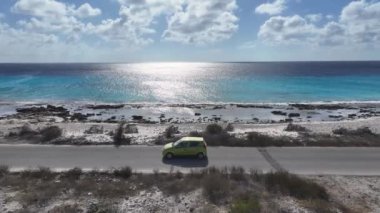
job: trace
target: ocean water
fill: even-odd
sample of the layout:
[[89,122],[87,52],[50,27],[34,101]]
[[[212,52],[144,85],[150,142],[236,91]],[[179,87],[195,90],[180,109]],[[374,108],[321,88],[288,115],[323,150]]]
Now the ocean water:
[[216,103],[234,102],[241,103],[267,103],[351,101],[380,101],[380,62],[272,62],[268,63],[261,62],[257,63],[142,63],[120,64],[0,64],[0,102],[84,102],[107,103]]

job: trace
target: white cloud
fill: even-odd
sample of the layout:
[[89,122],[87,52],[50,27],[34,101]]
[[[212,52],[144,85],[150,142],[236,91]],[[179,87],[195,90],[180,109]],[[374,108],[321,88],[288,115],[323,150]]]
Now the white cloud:
[[206,1],[202,0],[189,0],[185,5],[178,10],[173,15],[168,18],[168,29],[163,33],[162,37],[166,40],[189,44],[204,44],[218,42],[229,38],[237,31],[238,27],[237,22],[238,18],[234,13],[237,8],[236,1],[234,0],[210,0]]
[[163,32],[162,37],[164,40],[190,44],[206,44],[221,41],[230,38],[233,33],[237,30],[237,23],[238,18],[233,14],[237,7],[235,0],[212,0],[208,1],[198,0],[119,0],[121,7],[119,13],[119,18],[106,20],[99,25],[94,26],[93,30],[107,40],[112,41],[117,41],[126,40],[131,43],[139,45],[145,45],[153,42],[152,35],[157,33],[155,27],[158,17],[165,16],[168,23],[167,29]]
[[263,24],[260,28],[258,35],[260,39],[276,43],[287,42],[297,42],[301,40],[309,41],[311,39],[317,34],[317,30],[314,25],[310,24],[307,20],[297,15],[289,17],[285,17],[279,16],[272,17]]
[[83,4],[75,10],[75,16],[82,18],[97,16],[101,14],[101,10],[98,8],[93,8],[90,4],[86,3]]
[[121,5],[118,18],[103,20],[101,24],[93,26],[90,31],[100,36],[107,41],[119,42],[120,43],[140,46],[149,44],[153,42],[151,35],[155,33],[154,25],[158,16],[172,14],[181,5],[182,1],[174,0],[118,0]]
[[309,16],[302,17],[298,15],[282,17],[284,16],[277,16],[269,18],[260,28],[258,35],[259,39],[272,44],[303,44],[301,43],[312,45],[339,45],[343,44],[356,45],[363,45],[370,44],[375,46],[380,44],[380,2],[368,2],[365,0],[351,2],[342,10],[339,20],[335,21],[329,21],[322,26],[316,25],[315,23],[318,18],[316,19],[309,15]]
[[343,9],[340,18],[340,22],[346,26],[347,34],[354,42],[365,43],[380,43],[380,2],[368,2],[364,0],[352,2]]
[[52,34],[34,33],[28,32],[24,30],[20,29],[16,29],[9,26],[10,25],[0,23],[0,49],[7,50],[2,54],[9,54],[13,51],[11,50],[21,53],[31,50],[34,51],[38,48],[56,43],[58,41],[58,37]]
[[58,17],[67,15],[67,6],[63,3],[53,0],[18,0],[11,9],[12,12],[27,15],[41,17],[47,17],[45,16],[54,17]]
[[281,14],[285,9],[286,11],[286,0],[275,0],[274,2],[270,3],[266,3],[262,4],[257,7],[256,7],[255,11],[257,14],[261,14],[276,15]]
[[315,23],[319,22],[323,19],[323,15],[321,14],[309,14],[305,16],[307,17],[306,18],[311,22]]
[[64,37],[68,41],[79,40],[82,34],[88,31],[88,25],[77,18],[83,18],[100,14],[101,10],[93,7],[87,3],[84,4],[77,8],[73,5],[69,5],[55,0],[18,0],[11,9],[12,12],[25,15],[31,16],[30,20],[22,20],[18,21],[19,26],[28,31],[36,33],[53,33]]

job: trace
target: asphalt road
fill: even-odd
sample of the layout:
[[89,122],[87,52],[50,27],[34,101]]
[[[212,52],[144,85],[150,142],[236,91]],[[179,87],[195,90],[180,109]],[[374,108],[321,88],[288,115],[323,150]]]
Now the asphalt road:
[[163,161],[161,155],[161,147],[155,146],[129,146],[117,148],[110,146],[70,146],[28,145],[0,145],[0,165],[9,165],[13,171],[28,168],[36,168],[40,166],[49,167],[56,170],[63,170],[75,167],[80,167],[83,169],[104,169],[115,168],[128,165],[136,171],[141,172],[150,172],[157,170],[164,172],[181,170],[183,172],[187,172],[191,169],[197,169],[212,166],[220,167],[241,166],[247,170],[254,169],[260,170],[265,172],[273,170],[285,170],[293,173],[302,174],[366,175],[380,175],[380,148],[315,148],[307,147],[285,148],[267,148],[263,149],[249,148],[208,147],[208,160],[200,161],[195,159],[187,158],[176,159],[168,161]]

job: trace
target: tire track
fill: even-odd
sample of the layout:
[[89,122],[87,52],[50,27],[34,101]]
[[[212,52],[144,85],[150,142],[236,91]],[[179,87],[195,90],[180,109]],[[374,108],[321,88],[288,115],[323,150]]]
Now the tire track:
[[261,154],[272,167],[273,168],[277,171],[285,171],[287,170],[283,168],[269,153],[266,148],[257,148],[258,150]]

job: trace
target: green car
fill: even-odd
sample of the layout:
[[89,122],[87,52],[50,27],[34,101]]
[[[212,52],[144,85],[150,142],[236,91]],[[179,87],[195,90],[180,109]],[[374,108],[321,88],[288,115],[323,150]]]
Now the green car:
[[170,159],[176,156],[195,156],[200,159],[207,157],[207,146],[202,137],[185,137],[173,143],[169,143],[164,146],[162,153],[163,157],[167,159]]

